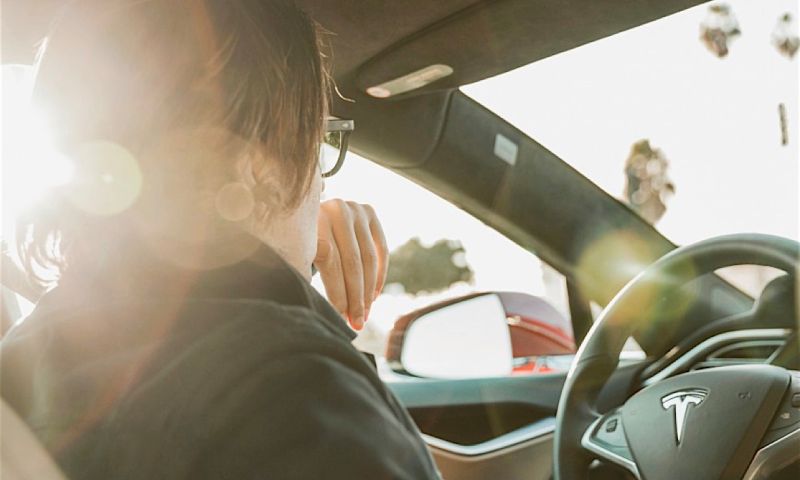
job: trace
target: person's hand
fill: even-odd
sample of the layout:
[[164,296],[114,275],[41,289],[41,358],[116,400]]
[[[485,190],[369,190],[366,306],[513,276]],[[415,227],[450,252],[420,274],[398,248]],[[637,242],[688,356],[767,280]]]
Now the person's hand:
[[321,203],[318,224],[318,239],[317,252],[314,263],[320,274],[330,303],[346,318],[354,329],[360,330],[368,317],[372,303],[382,290],[386,279],[388,259],[388,250],[383,230],[371,206],[337,199]]

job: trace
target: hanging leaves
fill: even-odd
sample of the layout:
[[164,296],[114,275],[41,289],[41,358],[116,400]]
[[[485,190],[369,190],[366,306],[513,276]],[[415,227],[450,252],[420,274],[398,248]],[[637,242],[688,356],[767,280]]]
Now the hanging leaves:
[[792,17],[789,13],[786,13],[779,18],[773,34],[773,44],[781,54],[792,60],[800,47],[800,39],[797,34],[797,29]]
[[706,18],[701,24],[701,34],[700,39],[709,51],[719,58],[723,58],[727,56],[729,52],[729,45],[734,38],[738,37],[741,33],[738,22],[729,6],[725,4],[718,4],[709,6],[709,11]]
[[781,145],[785,146],[789,144],[788,130],[786,110],[785,104],[781,103],[778,108],[779,112],[779,116],[781,135]]

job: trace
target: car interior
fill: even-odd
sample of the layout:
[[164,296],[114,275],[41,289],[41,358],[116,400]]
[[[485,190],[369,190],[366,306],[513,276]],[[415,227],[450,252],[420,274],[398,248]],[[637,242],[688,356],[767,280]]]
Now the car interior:
[[[455,0],[390,2],[374,0],[296,0],[330,33],[332,72],[337,89],[331,113],[358,125],[350,138],[350,150],[425,187],[534,253],[566,277],[572,328],[577,349],[569,372],[475,378],[412,379],[387,382],[417,423],[444,479],[667,479],[800,478],[800,346],[797,290],[798,244],[791,239],[744,233],[677,247],[619,199],[614,198],[538,142],[461,91],[462,87],[665,17],[704,3],[698,0]],[[4,1],[2,63],[32,64],[36,46],[62,2],[56,0]],[[4,419],[2,457],[4,478],[58,478],[58,472],[36,473],[14,461],[27,452],[35,465],[42,455],[21,426],[12,430]],[[783,271],[755,299],[714,273],[721,268],[742,264],[766,265]],[[620,360],[620,351],[631,336],[645,353],[644,359]],[[3,323],[12,324],[20,315],[12,297],[4,294]],[[598,242],[604,242],[601,259],[581,261]],[[513,146],[513,162],[498,147],[498,138]],[[633,263],[648,267],[642,272],[620,267]],[[595,320],[592,303],[604,308]]]

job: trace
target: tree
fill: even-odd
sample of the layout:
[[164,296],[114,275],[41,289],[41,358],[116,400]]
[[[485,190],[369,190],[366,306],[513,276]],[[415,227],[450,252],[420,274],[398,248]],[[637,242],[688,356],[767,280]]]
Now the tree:
[[730,42],[741,34],[738,22],[729,6],[725,4],[718,4],[709,6],[709,12],[706,18],[701,24],[701,34],[700,39],[709,50],[718,57],[722,58],[728,55]]
[[773,43],[780,53],[792,60],[800,47],[800,38],[796,33],[796,28],[793,24],[793,19],[790,13],[785,13],[780,17],[773,33]]
[[661,150],[652,148],[648,139],[637,141],[633,146],[625,164],[625,199],[631,208],[651,224],[656,224],[666,211],[667,198],[675,192],[675,188],[667,173],[669,162]]
[[471,282],[474,277],[474,273],[464,260],[465,251],[460,242],[451,240],[440,240],[430,247],[423,246],[417,237],[411,239],[391,253],[386,285],[400,284],[406,292],[416,295],[422,292],[433,292],[445,290],[455,283],[460,282]]

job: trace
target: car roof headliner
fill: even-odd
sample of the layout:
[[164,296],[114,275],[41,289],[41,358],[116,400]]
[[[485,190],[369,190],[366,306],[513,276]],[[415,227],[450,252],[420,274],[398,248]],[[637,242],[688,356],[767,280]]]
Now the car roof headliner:
[[422,90],[451,88],[481,80],[663,17],[704,2],[700,0],[477,0],[406,0],[399,2],[376,0],[297,0],[323,27],[332,33],[330,40],[333,50],[334,75],[341,89],[352,95],[362,92],[367,88],[441,62],[454,68],[454,74]]
[[[703,2],[699,0],[409,0],[398,1],[373,0],[295,0],[329,32],[333,51],[333,73],[340,88],[351,93],[435,63],[446,63],[454,68],[454,75],[433,85],[429,89],[451,88],[480,80],[646,23]],[[4,1],[2,21],[2,63],[32,63],[36,44],[45,34],[58,9],[66,0]]]

